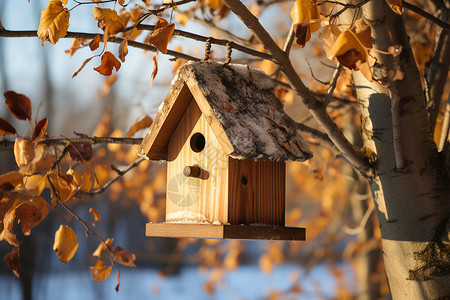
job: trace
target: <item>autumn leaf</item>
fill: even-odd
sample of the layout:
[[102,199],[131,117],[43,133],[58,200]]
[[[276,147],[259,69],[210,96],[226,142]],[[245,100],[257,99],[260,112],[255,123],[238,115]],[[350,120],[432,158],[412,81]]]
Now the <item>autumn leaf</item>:
[[93,51],[94,51],[99,48],[99,44],[101,40],[100,35],[97,35],[94,39],[93,38],[89,44],[90,50]]
[[308,0],[296,0],[290,14],[293,21],[293,24],[296,35],[296,42],[303,47],[305,46],[306,42],[310,40],[311,36],[311,32],[314,32],[320,29],[320,16],[319,11],[317,6],[314,1]]
[[115,239],[109,238],[104,242],[106,243],[101,242],[97,249],[96,249],[92,255],[101,258],[105,250],[106,251],[108,249],[107,246],[109,247]]
[[387,3],[394,12],[399,15],[402,15],[403,11],[402,2],[402,0],[386,0]]
[[63,3],[59,0],[51,0],[48,4],[47,8],[43,10],[42,9],[39,27],[37,33],[38,37],[42,40],[42,45],[44,45],[46,40],[50,40],[50,43],[55,44],[59,39],[67,34],[67,30],[69,26],[69,21],[70,13],[67,8],[63,8]]
[[130,267],[137,267],[134,263],[136,256],[133,254],[118,246],[117,246],[113,248],[113,260],[125,266]]
[[75,52],[82,47],[82,44],[83,40],[78,38],[74,38],[71,46],[70,49],[66,50],[65,49],[65,53],[72,57]]
[[78,75],[78,74],[86,65],[91,59],[95,57],[96,56],[93,56],[85,60],[78,70],[72,75],[72,79],[73,78]]
[[55,239],[53,247],[53,250],[57,252],[58,257],[61,262],[66,263],[72,259],[76,252],[79,245],[77,241],[76,235],[70,227],[66,225],[61,225],[58,230],[55,234]]
[[13,116],[20,120],[27,120],[31,119],[32,109],[32,105],[30,99],[26,96],[22,94],[17,93],[13,91],[8,91],[4,93],[5,98],[6,98],[5,102],[9,110]]
[[19,257],[20,253],[20,248],[18,247],[14,247],[11,252],[5,255],[4,258],[5,264],[6,262],[8,266],[12,271],[17,278],[21,277],[20,276],[19,274],[20,270],[20,261]]
[[53,200],[52,201],[52,205],[56,205],[58,200],[62,202],[64,202],[68,200],[71,193],[73,189],[71,187],[69,182],[64,178],[63,174],[57,174],[59,173],[53,171],[48,174],[47,179],[50,187],[52,191],[52,194],[55,193],[58,195],[52,195]]
[[0,136],[9,135],[13,135],[17,134],[17,132],[16,130],[9,122],[2,118],[0,118]]
[[54,152],[51,148],[46,145],[42,144],[36,144],[34,150],[35,154],[35,158],[27,165],[20,168],[20,172],[25,175],[30,175],[38,173],[43,173],[48,171],[52,167],[54,162],[56,161],[56,157]]
[[90,213],[92,214],[94,218],[94,222],[99,222],[101,221],[101,217],[97,210],[93,208],[90,208],[89,210],[89,214]]
[[126,134],[126,137],[131,137],[137,132],[143,129],[150,127],[153,121],[150,117],[146,115],[145,117],[133,124],[129,130]]
[[84,144],[79,144],[71,145],[73,146],[69,149],[69,153],[72,160],[81,162],[85,161],[89,161],[92,159],[93,155],[93,151],[92,144],[88,143]]
[[32,141],[33,142],[39,139],[43,138],[43,137],[45,134],[47,127],[48,123],[48,119],[46,118],[42,119],[36,124],[36,125],[33,131],[33,134],[31,139]]
[[117,72],[121,68],[121,64],[114,56],[111,52],[107,51],[103,54],[103,55],[101,59],[101,65],[98,67],[93,69],[95,70],[101,74],[105,76],[110,76],[112,73],[114,67]]
[[125,56],[128,54],[128,40],[126,39],[124,39],[121,43],[119,47],[119,57],[122,62],[126,61],[125,60]]
[[122,19],[120,18],[115,10],[108,9],[104,9],[97,7],[93,7],[93,13],[94,19],[98,21],[98,27],[102,29],[106,35],[114,35],[120,32],[124,29],[124,25]]
[[152,84],[152,83],[158,72],[158,52],[154,57],[153,55],[154,67],[151,77],[150,86],[151,88]]
[[222,1],[220,0],[205,0],[204,2],[205,6],[208,6],[212,12],[216,10],[223,5]]
[[16,171],[13,171],[3,174],[0,175],[0,186],[2,186],[7,183],[13,186],[14,187],[20,184],[23,184],[23,176],[20,172]]
[[27,201],[21,203],[15,207],[15,215],[21,225],[22,232],[26,235],[28,235],[31,233],[31,229],[38,225],[48,214],[48,209],[46,200],[43,197],[34,195],[32,198]]
[[90,269],[93,275],[91,279],[93,281],[103,281],[108,278],[111,272],[112,268],[112,266],[107,266],[105,265],[103,260],[98,260],[95,266],[91,266]]
[[46,181],[45,177],[39,174],[35,174],[30,176],[25,177],[25,180],[24,185],[27,190],[32,191],[37,195],[41,194],[45,187]]
[[15,140],[14,149],[14,154],[17,165],[20,167],[28,165],[34,158],[35,156],[34,144],[28,140],[24,139],[21,140],[17,139]]
[[175,26],[174,22],[169,24],[165,19],[159,17],[159,20],[156,25],[148,40],[148,42],[154,45],[157,49],[159,51],[165,54],[167,54],[167,46],[171,38],[174,31]]

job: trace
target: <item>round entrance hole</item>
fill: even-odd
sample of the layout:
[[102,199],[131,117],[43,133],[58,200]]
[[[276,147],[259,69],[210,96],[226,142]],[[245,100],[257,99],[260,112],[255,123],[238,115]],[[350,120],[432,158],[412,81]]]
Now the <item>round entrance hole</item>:
[[190,142],[190,146],[193,151],[198,153],[199,152],[200,152],[205,148],[206,142],[205,138],[203,134],[197,132],[191,137]]

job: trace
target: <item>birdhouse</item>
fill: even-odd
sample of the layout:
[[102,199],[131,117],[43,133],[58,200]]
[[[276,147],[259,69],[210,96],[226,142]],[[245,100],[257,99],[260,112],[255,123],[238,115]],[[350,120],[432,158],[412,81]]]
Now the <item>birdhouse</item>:
[[308,145],[298,134],[293,120],[285,114],[282,103],[276,96],[273,81],[263,72],[244,65],[223,65],[212,62],[191,62],[181,67],[172,83],[171,88],[138,151],[140,155],[152,160],[167,160],[167,186],[165,223],[147,223],[146,236],[211,238],[305,240],[305,228],[285,227],[285,161],[303,161],[313,157]]

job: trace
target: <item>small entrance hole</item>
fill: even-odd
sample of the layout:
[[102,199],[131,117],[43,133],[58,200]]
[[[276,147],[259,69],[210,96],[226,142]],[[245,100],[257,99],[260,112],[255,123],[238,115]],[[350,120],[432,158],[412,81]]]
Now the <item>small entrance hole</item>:
[[193,151],[198,153],[199,152],[200,152],[205,148],[206,142],[204,135],[200,133],[196,133],[191,137],[190,142],[190,146]]
[[248,180],[244,175],[241,180],[243,185],[247,185],[248,181]]

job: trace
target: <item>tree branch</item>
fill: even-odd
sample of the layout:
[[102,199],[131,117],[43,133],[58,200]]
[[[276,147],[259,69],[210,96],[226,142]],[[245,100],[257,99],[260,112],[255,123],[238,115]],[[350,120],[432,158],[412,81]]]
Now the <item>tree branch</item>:
[[432,22],[443,29],[447,31],[450,31],[450,24],[447,23],[435,17],[427,12],[412,4],[408,2],[404,1],[402,1],[403,7],[418,14],[424,18]]
[[280,48],[265,29],[259,22],[257,18],[253,15],[241,1],[237,0],[224,0],[225,3],[260,40],[266,48],[270,51],[292,87],[296,93],[302,97],[304,103],[314,117],[319,123],[326,133],[336,146],[348,160],[353,165],[358,169],[370,176],[371,171],[371,167],[368,161],[357,152],[349,141],[345,137],[342,132],[327,113],[322,103],[315,98],[301,80],[299,76],[293,67],[288,55]]
[[324,105],[327,106],[336,87],[337,81],[339,77],[342,70],[342,66],[339,62],[338,65],[335,71],[332,76],[332,81],[331,79],[330,85],[325,96],[323,100]]

